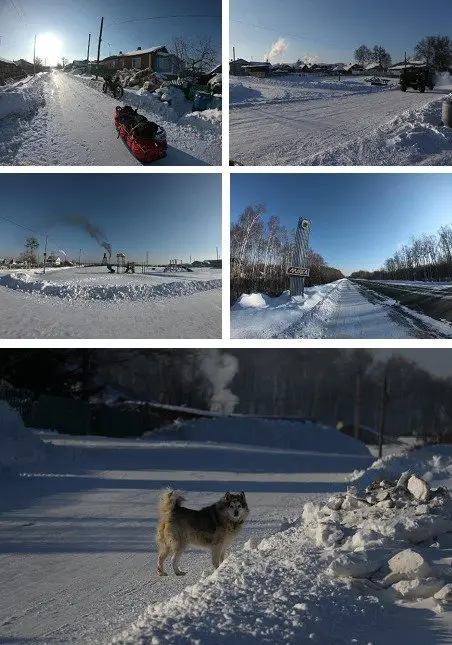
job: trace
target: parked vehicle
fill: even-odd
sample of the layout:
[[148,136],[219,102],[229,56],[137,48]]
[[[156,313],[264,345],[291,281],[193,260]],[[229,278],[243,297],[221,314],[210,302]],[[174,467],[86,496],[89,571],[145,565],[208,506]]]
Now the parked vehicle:
[[426,88],[433,90],[435,84],[433,70],[426,68],[407,68],[402,71],[399,82],[400,88],[405,93],[409,87],[422,93],[425,92]]
[[113,78],[110,76],[105,76],[104,80],[103,89],[102,87],[104,93],[111,92],[115,98],[119,100],[123,97],[124,90],[118,78]]

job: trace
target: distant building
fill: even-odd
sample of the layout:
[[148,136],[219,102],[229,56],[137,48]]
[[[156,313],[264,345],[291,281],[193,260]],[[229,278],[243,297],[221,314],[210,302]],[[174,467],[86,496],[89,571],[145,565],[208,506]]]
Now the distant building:
[[60,257],[53,254],[49,254],[51,255],[48,255],[46,263],[49,266],[60,266],[61,264],[61,259]]
[[242,67],[246,75],[251,76],[262,78],[270,75],[271,67],[270,63],[260,62],[258,63],[250,63]]
[[139,47],[134,51],[124,53],[121,51],[117,54],[106,57],[100,63],[103,67],[109,70],[114,71],[125,69],[135,69],[137,70],[149,68],[158,73],[178,74],[184,68],[183,63],[178,57],[173,54],[169,53],[165,46],[150,47],[152,48],[143,49]]
[[242,58],[239,58],[234,61],[230,61],[229,66],[230,75],[241,76],[245,75],[244,66],[250,64],[250,62]]

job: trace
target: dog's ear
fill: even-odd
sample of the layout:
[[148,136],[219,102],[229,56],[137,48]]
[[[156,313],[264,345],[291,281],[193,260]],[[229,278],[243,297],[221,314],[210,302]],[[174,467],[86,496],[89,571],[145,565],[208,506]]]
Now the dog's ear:
[[240,496],[244,501],[245,499],[245,492],[243,491],[240,492]]
[[226,492],[224,496],[225,501],[228,502],[230,501],[231,497],[231,496],[230,492]]

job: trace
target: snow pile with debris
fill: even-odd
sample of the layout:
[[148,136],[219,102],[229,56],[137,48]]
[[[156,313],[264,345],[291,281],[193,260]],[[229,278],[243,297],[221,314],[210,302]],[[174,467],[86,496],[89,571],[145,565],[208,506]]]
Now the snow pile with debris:
[[44,276],[24,271],[19,271],[0,276],[0,286],[26,293],[47,297],[55,297],[70,301],[76,300],[93,301],[134,301],[190,295],[198,292],[221,288],[221,278],[205,279],[182,279],[177,280],[174,274],[169,274],[163,279],[155,281],[153,276],[138,276],[135,282],[122,275],[123,280],[119,277],[102,276],[103,279],[94,277],[90,278],[56,281],[46,280]]
[[[431,486],[415,472],[402,472],[409,455],[393,462],[394,472],[399,472],[396,480],[376,480],[363,489],[351,488],[345,493],[338,493],[320,503],[308,502],[299,514],[283,521],[280,531],[263,539],[250,538],[241,550],[234,551],[218,569],[167,601],[151,604],[140,618],[113,641],[117,644],[188,643],[223,645],[252,642],[358,644],[380,643],[390,633],[403,635],[403,642],[435,643],[437,624],[427,625],[422,612],[408,611],[417,608],[430,611],[433,618],[452,608],[452,570],[450,566],[452,550],[452,502],[448,489]],[[452,447],[442,455],[446,472],[438,470],[437,475],[449,477],[452,464]],[[435,448],[430,448],[430,460],[434,460]],[[418,462],[415,456],[411,465],[415,471]],[[366,473],[375,474],[378,468],[370,468]]]
[[0,88],[0,119],[8,117],[25,118],[29,118],[35,114],[44,104],[44,85],[47,73],[40,73],[33,77],[29,77],[13,85],[7,85]]
[[312,421],[271,419],[235,416],[222,416],[212,419],[198,419],[175,424],[164,428],[154,433],[155,438],[160,441],[166,438],[182,441],[209,442],[254,446],[263,446],[284,449],[294,449],[324,453],[326,448],[329,455],[359,455],[370,458],[369,450],[363,443],[342,433],[337,429],[321,425]]
[[45,458],[51,454],[53,446],[43,443],[30,429],[25,427],[22,419],[18,411],[12,408],[9,404],[4,401],[0,401],[0,474],[3,475],[10,473],[17,467],[35,462]]

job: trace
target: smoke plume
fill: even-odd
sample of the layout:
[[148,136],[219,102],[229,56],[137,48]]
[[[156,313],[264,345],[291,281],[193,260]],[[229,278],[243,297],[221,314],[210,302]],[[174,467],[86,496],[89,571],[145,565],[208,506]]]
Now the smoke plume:
[[266,60],[270,61],[271,59],[276,57],[284,53],[288,48],[288,44],[284,38],[280,38],[275,42],[274,42],[269,52],[265,55]]
[[79,228],[83,230],[102,247],[106,250],[110,259],[112,254],[112,247],[108,242],[105,233],[97,226],[91,223],[85,215],[64,215],[58,218],[58,223],[64,222],[69,225]]
[[200,364],[202,370],[212,385],[212,395],[209,404],[211,411],[220,412],[226,414],[231,414],[240,400],[228,387],[238,371],[238,359],[230,354],[221,352],[217,349],[210,349],[202,352]]

